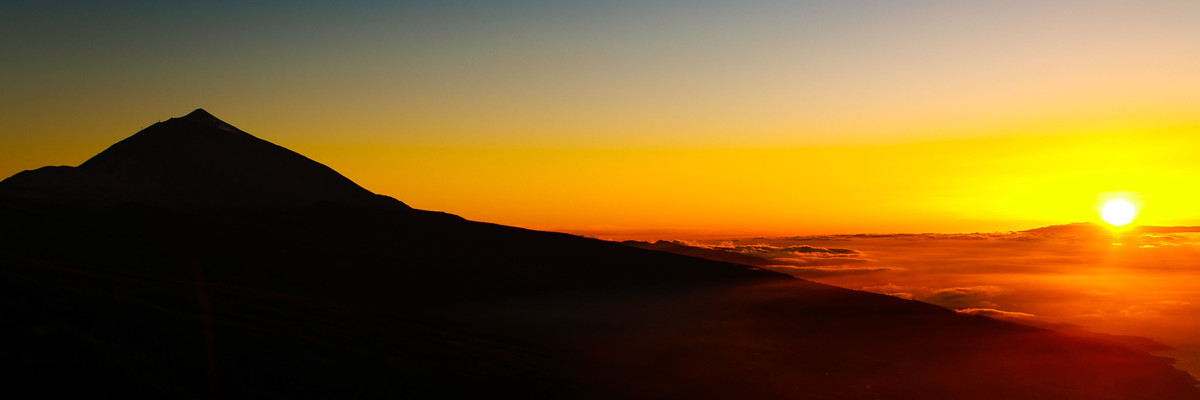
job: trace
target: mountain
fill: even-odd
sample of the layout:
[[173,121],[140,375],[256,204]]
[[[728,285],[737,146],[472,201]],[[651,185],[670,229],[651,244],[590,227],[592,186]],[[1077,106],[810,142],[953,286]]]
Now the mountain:
[[19,173],[0,183],[0,196],[76,205],[109,206],[127,203],[139,203],[173,209],[205,212],[294,209],[321,202],[333,202],[381,207],[408,207],[399,201],[372,193],[327,167],[292,151],[255,137],[220,120],[201,108],[186,115],[154,124],[110,147],[77,167],[47,167]]
[[[1165,360],[1114,341],[1074,336],[950,311],[929,304],[824,285],[744,265],[696,258],[570,235],[468,221],[453,215],[412,209],[364,192],[324,166],[248,136],[206,114],[192,115],[151,126],[78,167],[24,172],[0,184],[0,358],[4,390],[48,396],[211,398],[372,398],[477,396],[605,399],[609,398],[998,399],[1198,399],[1195,381]],[[226,181],[234,168],[249,178],[324,182],[308,193],[290,182]],[[307,193],[303,201],[278,197],[280,193]]]

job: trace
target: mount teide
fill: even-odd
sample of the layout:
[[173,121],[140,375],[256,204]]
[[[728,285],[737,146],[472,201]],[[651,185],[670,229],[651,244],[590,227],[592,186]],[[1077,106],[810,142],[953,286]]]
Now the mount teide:
[[134,135],[119,142],[77,167],[46,167],[17,174],[0,184],[0,195],[77,205],[109,206],[127,203],[138,203],[178,210],[203,211],[289,210],[321,202],[384,207],[407,207],[402,203],[385,196],[373,194],[328,167],[287,149],[257,138],[221,121],[201,108],[184,116],[153,124]]
[[412,209],[393,199],[372,194],[323,165],[251,136],[201,111],[153,125],[76,167],[50,167],[20,173],[0,183],[0,359],[12,373],[1,378],[8,390],[37,390],[44,395],[234,398],[371,398],[523,395],[550,398],[1033,399],[1198,399],[1193,380],[1160,358],[1113,343],[968,316],[923,303],[818,284],[743,265],[699,259],[573,236],[467,221],[452,215]]

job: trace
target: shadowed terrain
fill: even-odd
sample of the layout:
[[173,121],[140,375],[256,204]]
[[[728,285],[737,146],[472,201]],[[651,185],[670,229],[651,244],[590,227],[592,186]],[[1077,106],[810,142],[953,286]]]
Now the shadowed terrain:
[[[741,264],[688,257],[575,236],[468,221],[453,215],[416,210],[366,191],[322,165],[243,133],[199,110],[185,117],[153,125],[80,166],[27,171],[0,183],[0,358],[13,373],[4,378],[7,387],[57,395],[234,398],[383,398],[472,394],[575,398],[1042,399],[1200,399],[1192,378],[1159,358],[1115,342],[1074,336],[950,311],[929,304],[816,283]],[[226,173],[247,179],[228,184]]]

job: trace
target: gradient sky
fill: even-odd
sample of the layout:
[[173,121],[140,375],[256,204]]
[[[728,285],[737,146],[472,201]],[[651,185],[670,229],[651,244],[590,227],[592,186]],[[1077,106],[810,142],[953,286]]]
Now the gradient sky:
[[74,165],[151,123],[204,108],[235,126],[329,165],[366,187],[421,208],[452,212],[477,220],[611,237],[882,232],[958,232],[1009,230],[1095,219],[1095,203],[1104,193],[1127,192],[1145,206],[1137,224],[1200,226],[1200,73],[1200,1],[1018,1],[467,1],[409,2],[42,1],[0,5],[0,176],[45,165]]

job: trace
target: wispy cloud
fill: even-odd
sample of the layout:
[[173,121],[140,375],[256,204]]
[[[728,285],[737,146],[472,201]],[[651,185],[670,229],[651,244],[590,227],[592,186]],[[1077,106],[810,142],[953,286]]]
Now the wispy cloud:
[[922,298],[922,300],[950,308],[998,307],[997,303],[990,301],[1004,290],[999,287],[987,285],[979,286],[945,288],[933,291],[930,295]]
[[1035,315],[1030,313],[1007,311],[988,308],[966,308],[954,310],[958,313],[972,315],[980,315],[998,318],[1012,319],[1029,318],[1035,317]]

